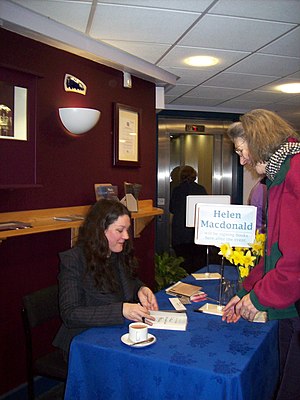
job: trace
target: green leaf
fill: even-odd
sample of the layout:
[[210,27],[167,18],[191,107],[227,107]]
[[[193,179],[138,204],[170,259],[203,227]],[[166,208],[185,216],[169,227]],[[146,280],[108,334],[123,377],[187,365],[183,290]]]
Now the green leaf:
[[180,280],[188,275],[185,269],[180,266],[184,260],[182,257],[177,257],[169,255],[166,251],[160,255],[156,253],[155,256],[155,275],[156,291],[161,290]]

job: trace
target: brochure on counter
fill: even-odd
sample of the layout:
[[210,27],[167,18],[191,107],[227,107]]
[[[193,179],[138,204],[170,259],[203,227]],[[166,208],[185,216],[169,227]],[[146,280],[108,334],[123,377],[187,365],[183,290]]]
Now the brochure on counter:
[[150,315],[154,316],[155,317],[155,321],[151,321],[153,325],[148,327],[150,328],[148,329],[159,329],[172,330],[185,331],[186,329],[188,320],[185,312],[178,312],[174,311],[150,311]]

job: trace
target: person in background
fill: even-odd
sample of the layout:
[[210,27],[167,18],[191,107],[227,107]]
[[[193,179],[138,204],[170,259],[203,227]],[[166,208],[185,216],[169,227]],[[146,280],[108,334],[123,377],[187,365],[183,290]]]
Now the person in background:
[[179,166],[175,166],[177,167],[173,168],[170,174],[171,181],[170,182],[170,198],[172,195],[172,191],[173,193],[174,188],[178,186],[180,182],[180,180],[179,176],[181,167]]
[[206,189],[203,186],[196,183],[197,173],[191,166],[185,166],[181,168],[179,176],[180,182],[179,186],[175,187],[170,200],[169,211],[173,214],[172,225],[172,246],[177,257],[183,257],[184,259],[182,266],[188,273],[191,273],[206,265],[206,246],[196,245],[194,242],[194,227],[186,227],[186,197],[189,195],[207,195]]
[[130,214],[127,208],[117,200],[111,200],[101,199],[91,207],[80,230],[76,246],[60,254],[60,270],[58,278],[59,284],[59,300],[60,312],[63,323],[54,340],[53,344],[63,350],[64,354],[68,354],[70,343],[73,337],[88,328],[100,326],[123,324],[125,319],[132,321],[146,321],[150,324],[154,318],[149,315],[149,311],[159,309],[154,293],[135,276],[135,271],[137,267],[137,262],[134,256],[132,244],[129,233],[130,225]]
[[265,174],[267,187],[267,204],[266,245],[265,254],[243,283],[243,289],[229,301],[223,310],[222,320],[229,322],[237,322],[241,317],[249,321],[253,320],[258,311],[266,311],[269,319],[279,319],[280,382],[276,400],[299,400],[300,388],[299,372],[300,368],[300,319],[297,310],[299,306],[300,292],[300,248],[299,244],[300,226],[300,135],[285,121],[276,114],[267,110],[257,109],[243,115],[240,120],[244,133],[243,137],[236,135],[237,128],[235,124],[229,127],[228,134],[235,146],[235,150],[240,157],[240,161],[242,165],[248,164],[254,168],[258,174]]
[[252,188],[249,195],[248,201],[248,205],[252,205],[256,207],[257,208],[256,221],[256,228],[259,232],[264,233],[265,229],[266,219],[266,203],[267,191],[265,175],[258,180]]

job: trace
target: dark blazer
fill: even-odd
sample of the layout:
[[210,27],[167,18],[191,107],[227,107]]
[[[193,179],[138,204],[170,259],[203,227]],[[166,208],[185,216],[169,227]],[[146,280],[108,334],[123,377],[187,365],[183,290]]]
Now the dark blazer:
[[190,227],[186,227],[186,197],[189,195],[207,195],[206,189],[202,186],[194,182],[190,183],[186,182],[182,182],[179,186],[175,187],[172,194],[170,202],[169,211],[173,214],[172,227],[172,246],[180,245],[181,244],[194,243],[194,228]]
[[86,274],[86,261],[81,247],[75,247],[65,252],[60,253],[60,272],[58,276],[59,284],[59,300],[60,312],[63,323],[54,340],[53,344],[68,353],[71,340],[76,335],[88,328],[100,326],[122,324],[124,323],[124,318],[122,312],[123,302],[138,302],[137,292],[143,284],[140,280],[126,276],[122,264],[120,255],[116,252],[111,255],[110,266],[115,269],[120,282],[120,291],[113,293],[107,290],[96,288],[93,277],[89,274]]

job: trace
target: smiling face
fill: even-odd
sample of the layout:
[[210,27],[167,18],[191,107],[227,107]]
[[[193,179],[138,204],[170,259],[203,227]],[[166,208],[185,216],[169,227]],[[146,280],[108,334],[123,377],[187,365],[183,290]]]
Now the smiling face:
[[122,251],[124,246],[125,241],[129,239],[129,236],[128,231],[130,227],[130,219],[128,215],[121,215],[123,216],[119,216],[117,220],[108,226],[108,227],[105,231],[105,235],[108,241],[110,251],[113,252],[118,253]]

